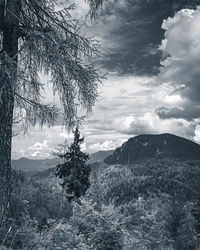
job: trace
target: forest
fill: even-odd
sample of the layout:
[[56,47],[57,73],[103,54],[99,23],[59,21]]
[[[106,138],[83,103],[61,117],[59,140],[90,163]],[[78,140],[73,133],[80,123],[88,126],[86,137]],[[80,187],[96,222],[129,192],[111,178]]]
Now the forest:
[[199,235],[200,231],[199,188],[199,161],[182,161],[166,158],[159,159],[151,159],[139,162],[131,166],[109,165],[100,162],[92,164],[89,179],[90,185],[85,194],[69,203],[68,197],[64,193],[59,181],[55,174],[55,170],[45,174],[38,174],[27,180],[21,172],[13,172],[12,176],[13,180],[11,206],[11,212],[8,226],[1,229],[1,249],[82,249],[86,250],[91,249],[158,249],[183,249],[187,250],[199,249],[200,245]]

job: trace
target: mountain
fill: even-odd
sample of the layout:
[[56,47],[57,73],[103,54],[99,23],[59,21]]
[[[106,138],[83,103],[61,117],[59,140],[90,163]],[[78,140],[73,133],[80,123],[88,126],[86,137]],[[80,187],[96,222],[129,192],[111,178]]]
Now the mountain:
[[131,138],[120,147],[116,149],[113,153],[104,160],[105,163],[110,164],[120,164],[124,165],[136,163],[135,162],[141,160],[148,158],[158,158],[167,157],[179,159],[183,159],[200,160],[200,145],[184,138],[170,134],[163,134],[155,135],[147,134],[145,135],[141,135]]
[[99,162],[103,162],[105,158],[112,154],[114,151],[115,150],[110,150],[106,151],[99,151],[90,155],[90,158],[88,162],[91,163]]
[[54,167],[54,165],[52,165],[52,160],[47,159],[41,160],[36,160],[25,158],[21,158],[17,160],[12,160],[12,168],[16,170],[20,170],[24,172],[25,172],[26,175],[30,176],[38,172],[44,171],[52,167]]

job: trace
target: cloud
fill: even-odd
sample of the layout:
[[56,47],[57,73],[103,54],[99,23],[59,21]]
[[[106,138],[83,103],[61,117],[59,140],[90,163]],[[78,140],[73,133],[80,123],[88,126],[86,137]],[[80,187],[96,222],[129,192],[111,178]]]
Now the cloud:
[[160,48],[165,56],[165,59],[161,61],[161,65],[159,77],[159,83],[167,82],[174,88],[172,94],[180,96],[184,100],[179,108],[175,105],[172,107],[161,107],[156,110],[160,118],[164,119],[173,118],[183,118],[187,120],[193,120],[200,117],[200,86],[199,82],[200,76],[200,69],[199,71],[200,59],[200,8],[199,6],[196,10],[184,9],[176,13],[174,17],[170,17],[163,21],[162,27],[165,31],[165,35]]
[[197,127],[196,125],[194,137],[193,138],[196,142],[200,143],[200,125],[198,125]]
[[50,148],[49,147],[48,145],[48,141],[46,140],[45,139],[42,143],[38,142],[34,143],[34,145],[33,146],[29,146],[28,149],[29,150],[36,150],[41,151],[42,150]]
[[178,119],[164,120],[160,119],[158,115],[157,114],[153,112],[149,112],[144,114],[140,116],[126,116],[119,118],[115,118],[112,122],[108,123],[110,127],[110,130],[115,129],[118,133],[125,134],[131,136],[132,136],[143,134],[147,134],[166,133],[171,133],[191,139],[193,139],[195,127],[196,126],[194,123],[186,121],[183,119]]
[[157,108],[156,111],[158,115],[161,119],[166,119],[175,118],[177,119],[182,118],[186,120],[190,121],[194,119],[198,119],[200,116],[200,108],[199,106],[195,107],[191,106],[188,106],[183,109],[174,107],[175,108],[171,108],[161,107]]
[[115,140],[107,140],[102,143],[96,143],[92,144],[87,148],[93,152],[98,151],[111,150],[116,149],[116,148],[121,146],[126,140],[127,139],[119,139]]
[[107,1],[102,14],[95,23],[89,24],[87,30],[97,37],[102,42],[103,58],[100,60],[103,67],[110,72],[116,72],[120,75],[128,74],[143,75],[156,75],[159,71],[161,54],[158,48],[163,37],[164,32],[161,28],[161,25],[164,19],[172,15],[177,11],[184,8],[193,8],[198,4],[200,4],[199,0],[190,1],[186,0],[171,1],[161,0],[157,1],[147,0],[110,0],[112,1]]
[[72,138],[73,138],[72,133],[67,133],[62,126],[55,126],[50,128],[46,126],[44,126],[42,130],[39,126],[36,126],[31,128],[28,135],[25,135],[22,133],[17,136],[13,138],[13,146],[12,150],[13,154],[13,158],[28,157],[36,157],[36,151],[37,153],[38,151],[37,156],[39,158],[45,158],[49,157],[54,150],[59,144],[63,144],[66,140],[70,142],[71,142]]
[[39,157],[40,153],[39,151],[36,151],[32,153],[31,156],[34,157]]

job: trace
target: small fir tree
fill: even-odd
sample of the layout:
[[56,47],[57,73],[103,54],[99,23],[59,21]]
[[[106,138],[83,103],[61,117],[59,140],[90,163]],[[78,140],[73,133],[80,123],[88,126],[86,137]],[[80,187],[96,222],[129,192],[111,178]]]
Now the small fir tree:
[[62,187],[66,192],[66,196],[70,202],[74,197],[78,198],[83,195],[84,195],[89,186],[89,182],[90,166],[86,163],[89,158],[88,154],[81,151],[81,149],[80,145],[84,140],[84,138],[81,138],[78,126],[77,126],[74,132],[74,139],[73,143],[69,146],[68,151],[63,153],[58,154],[58,158],[64,159],[64,163],[57,165],[57,167],[56,176],[57,176],[62,179],[62,184],[61,182]]

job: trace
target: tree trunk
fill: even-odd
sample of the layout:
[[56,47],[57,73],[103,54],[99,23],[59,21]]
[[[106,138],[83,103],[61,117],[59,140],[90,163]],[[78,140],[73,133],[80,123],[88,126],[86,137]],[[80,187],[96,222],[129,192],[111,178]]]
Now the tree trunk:
[[16,83],[17,77],[17,67],[18,39],[17,35],[18,23],[18,19],[20,11],[20,0],[7,0],[5,3],[2,20],[0,20],[2,24],[3,42],[3,48],[1,56],[0,81],[0,224],[4,224],[8,216],[11,191],[11,152],[12,130],[12,124],[14,104],[14,91]]

